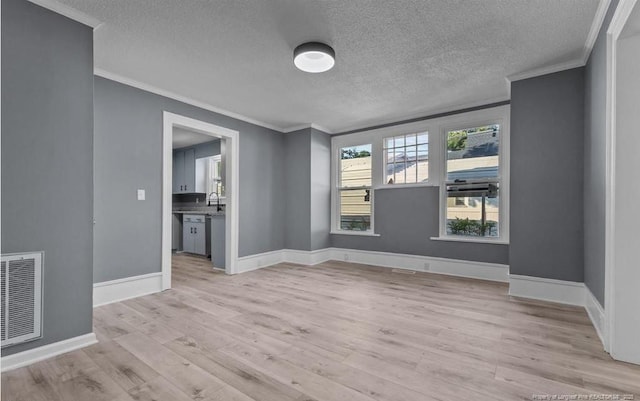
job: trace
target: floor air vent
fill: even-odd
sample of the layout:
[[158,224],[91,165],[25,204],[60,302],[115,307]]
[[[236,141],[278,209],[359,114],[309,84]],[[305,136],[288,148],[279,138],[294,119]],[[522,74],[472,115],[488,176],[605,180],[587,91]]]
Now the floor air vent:
[[412,275],[416,273],[415,271],[405,269],[401,269],[393,268],[392,271],[393,273],[397,273],[404,274]]
[[42,305],[42,253],[31,253],[2,255],[0,266],[0,282],[1,304],[0,335],[2,348],[15,344],[39,338],[41,337]]

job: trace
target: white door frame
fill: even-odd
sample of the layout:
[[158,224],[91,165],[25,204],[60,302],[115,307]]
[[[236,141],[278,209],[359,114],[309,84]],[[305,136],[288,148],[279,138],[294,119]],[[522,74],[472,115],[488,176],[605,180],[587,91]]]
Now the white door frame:
[[611,353],[613,348],[615,321],[615,306],[614,298],[615,290],[615,229],[616,215],[615,210],[616,170],[616,80],[617,42],[636,4],[637,0],[620,0],[607,31],[606,40],[606,145],[606,154],[605,161],[606,165],[605,224],[605,303],[604,308],[605,316],[604,345],[607,352]]
[[235,274],[238,261],[238,238],[239,215],[238,211],[239,175],[239,132],[191,118],[163,111],[163,153],[162,174],[163,178],[162,201],[162,290],[171,288],[172,209],[172,170],[173,130],[175,126],[199,132],[208,135],[225,139],[226,153],[226,161],[225,172],[227,185],[225,189],[226,201],[225,211],[226,215],[226,261],[225,273],[230,274]]

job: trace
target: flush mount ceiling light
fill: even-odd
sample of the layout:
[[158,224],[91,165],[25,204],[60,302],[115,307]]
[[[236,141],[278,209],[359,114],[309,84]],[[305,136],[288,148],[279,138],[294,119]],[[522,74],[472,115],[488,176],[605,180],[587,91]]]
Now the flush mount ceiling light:
[[317,42],[309,42],[300,45],[294,49],[294,63],[297,68],[305,72],[314,73],[320,73],[330,70],[335,64],[335,53],[332,47],[325,44]]

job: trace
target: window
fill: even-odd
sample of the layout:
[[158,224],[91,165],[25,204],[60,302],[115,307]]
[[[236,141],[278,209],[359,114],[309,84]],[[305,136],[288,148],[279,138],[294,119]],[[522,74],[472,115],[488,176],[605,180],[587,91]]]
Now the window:
[[338,186],[339,229],[349,231],[371,231],[372,201],[372,144],[360,145],[340,148],[340,156]]
[[401,135],[385,138],[383,144],[383,152],[385,163],[385,184],[394,184],[418,183],[427,181],[429,176],[428,139],[428,132],[417,133]]
[[500,160],[500,126],[496,124],[446,131],[446,212],[446,235],[496,238],[500,236]]
[[224,189],[222,175],[222,168],[221,155],[207,157],[207,194],[215,193],[219,194],[220,197],[224,197]]
[[[398,207],[412,207],[411,213],[439,213],[439,232],[432,240],[472,242],[509,243],[509,141],[510,107],[506,105],[391,126],[387,126],[331,137],[331,233],[341,235],[380,236],[376,232],[375,200],[378,213],[383,213],[386,224],[403,224],[394,216],[399,212]],[[426,200],[435,190],[436,186],[440,196],[438,202]],[[396,199],[405,199],[409,196],[415,197],[411,205]]]

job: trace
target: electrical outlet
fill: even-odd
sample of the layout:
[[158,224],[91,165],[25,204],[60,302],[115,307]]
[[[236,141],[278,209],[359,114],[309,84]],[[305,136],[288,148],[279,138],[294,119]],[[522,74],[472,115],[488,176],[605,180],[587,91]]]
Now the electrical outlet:
[[429,269],[430,271],[430,263],[426,262],[424,262],[424,270],[428,271]]
[[138,189],[137,192],[137,200],[145,200],[146,194],[144,189]]
[[345,253],[344,256],[344,261],[349,261],[349,255]]

